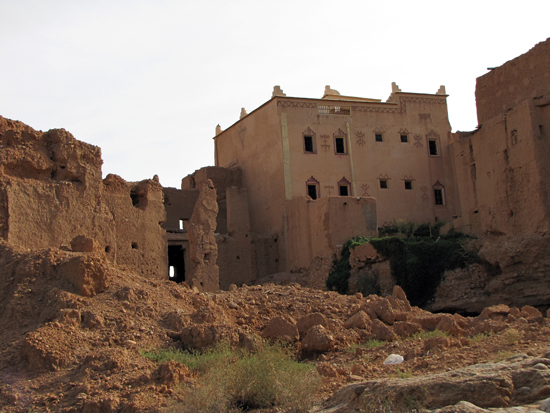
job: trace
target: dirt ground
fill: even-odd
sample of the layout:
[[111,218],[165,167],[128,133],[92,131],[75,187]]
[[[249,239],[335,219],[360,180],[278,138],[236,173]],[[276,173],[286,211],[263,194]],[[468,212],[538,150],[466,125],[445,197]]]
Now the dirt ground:
[[[453,316],[442,320],[395,297],[389,309],[396,318],[392,326],[378,310],[370,315],[384,320],[391,337],[374,348],[375,328],[346,327],[346,322],[362,309],[367,313],[382,302],[378,297],[344,296],[336,293],[303,288],[296,284],[281,286],[270,284],[240,287],[218,293],[202,293],[171,281],[152,281],[119,267],[109,266],[107,289],[94,296],[83,296],[75,293],[75,287],[55,271],[56,265],[68,252],[50,249],[36,252],[18,250],[2,256],[3,273],[0,282],[0,408],[2,412],[173,412],[173,406],[183,402],[182,387],[194,381],[195,376],[177,363],[158,365],[143,356],[141,351],[163,348],[183,348],[182,332],[202,325],[196,343],[204,344],[225,339],[241,342],[247,338],[258,336],[271,320],[279,316],[293,323],[310,314],[321,313],[326,319],[326,328],[332,339],[330,351],[303,353],[301,340],[293,342],[297,357],[318,367],[323,383],[317,398],[320,403],[344,385],[354,382],[389,377],[408,377],[446,371],[479,363],[501,360],[519,353],[542,357],[550,351],[550,321],[533,308],[510,309],[505,306],[475,318]],[[398,365],[383,365],[384,360],[391,354],[403,355],[405,361]],[[448,329],[447,336],[431,337],[426,331],[435,329],[436,322],[439,329]],[[424,326],[413,339],[402,331],[420,326]],[[199,335],[205,328],[214,333]]]

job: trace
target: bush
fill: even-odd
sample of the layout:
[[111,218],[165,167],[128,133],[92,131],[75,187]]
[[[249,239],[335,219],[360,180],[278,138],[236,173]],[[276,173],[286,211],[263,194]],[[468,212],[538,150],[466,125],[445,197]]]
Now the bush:
[[194,386],[185,389],[185,405],[181,405],[181,412],[223,412],[232,409],[248,409],[278,406],[294,412],[307,412],[312,404],[320,381],[313,367],[294,361],[289,349],[281,345],[264,344],[257,353],[233,349],[227,344],[222,344],[203,353],[196,352],[158,351],[143,353],[146,357],[159,362],[174,360],[186,365],[189,369],[202,373]]

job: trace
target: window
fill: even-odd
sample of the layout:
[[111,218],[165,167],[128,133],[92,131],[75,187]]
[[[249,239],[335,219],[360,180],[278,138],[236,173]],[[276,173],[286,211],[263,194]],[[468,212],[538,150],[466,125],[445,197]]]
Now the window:
[[408,135],[406,134],[401,134],[400,137],[402,143],[407,143],[408,141]]
[[405,185],[405,189],[408,190],[412,190],[412,181],[410,180],[406,180],[404,181]]
[[316,135],[314,131],[310,128],[309,127],[302,133],[303,137],[303,145],[304,153],[316,153],[316,138],[315,140]]
[[335,137],[335,150],[337,154],[344,154],[346,153],[345,148],[345,142],[344,137]]
[[312,176],[306,181],[306,194],[314,200],[319,198],[320,196],[319,186],[319,182]]
[[308,196],[309,196],[314,200],[318,198],[317,193],[317,186],[313,184],[308,184],[307,187]]
[[429,154],[433,156],[434,156],[438,155],[437,140],[435,139],[430,139],[428,140],[429,150]]
[[304,138],[304,152],[309,153],[314,153],[313,142],[313,138],[314,137],[305,135]]
[[344,177],[338,182],[338,192],[339,196],[349,196],[351,195],[350,190],[351,186],[351,182],[349,181]]
[[342,196],[349,196],[349,187],[346,185],[340,185],[339,188],[339,195]]
[[380,133],[376,133],[375,136],[375,141],[378,142],[382,142],[383,140],[383,135]]
[[387,189],[388,187],[388,181],[386,180],[380,180],[380,188],[383,189]]
[[444,205],[443,191],[444,190],[440,188],[438,189],[434,189],[435,206],[436,205]]

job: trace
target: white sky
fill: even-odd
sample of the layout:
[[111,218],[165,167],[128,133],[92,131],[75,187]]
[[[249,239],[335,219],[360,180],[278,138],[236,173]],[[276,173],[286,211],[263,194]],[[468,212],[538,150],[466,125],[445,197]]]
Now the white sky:
[[288,96],[321,98],[326,84],[346,95],[387,99],[394,80],[404,92],[435,93],[442,84],[446,86],[452,130],[472,130],[477,124],[475,109],[475,79],[492,67],[502,65],[550,36],[550,1],[468,0],[461,1],[281,0],[274,1],[222,0],[0,0],[0,115],[23,122],[38,130],[65,128],[78,139],[102,147],[104,174],[115,173],[130,181],[149,178],[158,173],[162,185],[179,187],[182,177],[213,162],[213,136],[218,123],[225,129],[238,120],[241,106],[250,112],[270,98],[274,85],[279,85]]

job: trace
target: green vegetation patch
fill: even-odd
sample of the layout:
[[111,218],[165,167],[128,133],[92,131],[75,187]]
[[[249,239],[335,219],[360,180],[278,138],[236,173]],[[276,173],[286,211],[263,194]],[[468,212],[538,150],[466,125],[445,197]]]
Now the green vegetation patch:
[[222,344],[203,352],[195,352],[164,350],[158,350],[142,353],[145,357],[160,363],[173,360],[181,363],[200,374],[194,386],[185,389],[185,404],[178,407],[178,412],[205,412],[238,411],[250,409],[273,407],[291,408],[296,412],[307,412],[311,407],[320,382],[317,374],[313,366],[295,361],[290,350],[282,345],[266,343],[255,353],[232,348],[227,344]]
[[[461,233],[451,233],[444,236],[439,236],[439,228],[425,224],[417,227],[412,236],[408,238],[395,237],[377,238],[355,238],[349,241],[343,246],[341,258],[335,263],[326,283],[327,287],[345,295],[348,291],[348,283],[351,268],[349,264],[350,249],[369,241],[379,253],[389,259],[392,276],[396,284],[401,286],[406,293],[412,305],[423,306],[433,297],[445,271],[465,267],[479,260],[477,252],[466,249],[464,244],[471,238]],[[432,236],[414,236],[418,232],[432,234]]]

